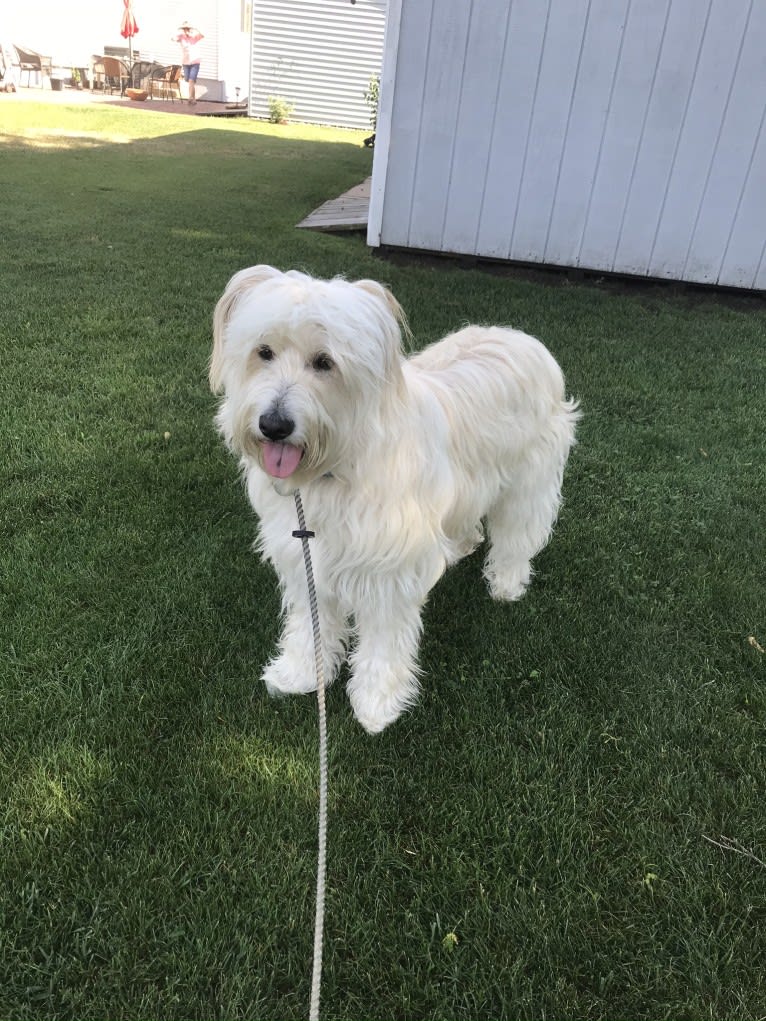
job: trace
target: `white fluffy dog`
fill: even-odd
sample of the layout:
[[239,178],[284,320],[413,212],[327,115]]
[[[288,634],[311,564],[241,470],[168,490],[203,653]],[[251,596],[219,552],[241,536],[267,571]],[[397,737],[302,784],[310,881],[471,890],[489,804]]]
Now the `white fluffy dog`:
[[470,553],[482,541],[485,521],[489,543],[484,572],[491,594],[502,601],[520,599],[531,578],[530,559],[545,545],[558,512],[564,466],[575,437],[576,403],[566,400],[561,369],[539,341],[517,330],[469,326],[406,360],[402,352],[403,312],[391,293],[375,281],[322,280],[261,265],[234,274],[216,307],[210,379],[213,390],[224,394],[216,422],[229,447],[240,457],[250,501],[260,520],[258,548],[277,570],[282,590],[284,625],[278,653],[262,675],[270,693],[303,693],[316,689],[311,623],[301,544],[291,533],[297,526],[292,493],[300,488],[308,528],[316,533],[312,546],[326,678],[332,680],[352,645],[348,694],[357,719],[368,732],[380,732],[417,699],[417,657],[422,611],[428,593],[448,566]]

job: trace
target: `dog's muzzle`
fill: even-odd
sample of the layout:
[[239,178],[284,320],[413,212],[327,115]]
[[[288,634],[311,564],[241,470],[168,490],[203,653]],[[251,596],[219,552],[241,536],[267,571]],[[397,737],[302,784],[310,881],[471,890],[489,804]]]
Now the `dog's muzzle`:
[[295,422],[286,416],[276,411],[272,411],[264,413],[260,416],[258,424],[261,432],[266,439],[275,442],[283,442],[291,435],[295,427]]
[[262,464],[266,472],[274,479],[285,479],[292,475],[297,469],[304,455],[303,447],[287,441],[295,429],[296,422],[277,410],[270,410],[261,415],[258,422],[259,430],[263,437],[262,448]]

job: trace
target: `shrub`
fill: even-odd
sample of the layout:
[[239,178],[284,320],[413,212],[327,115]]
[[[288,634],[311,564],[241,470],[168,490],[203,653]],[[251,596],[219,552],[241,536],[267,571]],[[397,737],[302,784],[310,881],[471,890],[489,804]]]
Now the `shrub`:
[[287,122],[295,106],[282,97],[278,96],[268,96],[269,116],[269,122],[283,124]]
[[370,123],[373,131],[376,131],[380,81],[380,75],[372,75],[369,81],[367,89],[364,94],[365,101],[370,108]]

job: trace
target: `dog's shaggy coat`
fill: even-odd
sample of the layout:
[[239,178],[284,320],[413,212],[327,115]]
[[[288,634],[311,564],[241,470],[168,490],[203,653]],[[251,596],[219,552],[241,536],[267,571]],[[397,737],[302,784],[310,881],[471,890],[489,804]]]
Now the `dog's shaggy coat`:
[[264,680],[270,693],[303,693],[316,689],[311,626],[301,544],[291,535],[296,525],[292,492],[300,488],[308,527],[317,534],[312,545],[326,676],[331,680],[350,651],[348,693],[356,718],[370,732],[379,732],[415,701],[418,689],[417,657],[423,602],[446,568],[472,551],[489,534],[484,572],[492,596],[505,601],[520,598],[531,578],[531,558],[545,545],[557,515],[564,467],[574,439],[577,405],[565,398],[563,374],[541,342],[515,329],[469,326],[408,359],[402,353],[403,312],[389,291],[372,280],[318,279],[261,265],[234,274],[216,307],[210,378],[213,390],[223,394],[216,422],[228,446],[239,456],[251,503],[259,518],[258,550],[274,565],[282,588],[284,624],[278,655],[265,667]]

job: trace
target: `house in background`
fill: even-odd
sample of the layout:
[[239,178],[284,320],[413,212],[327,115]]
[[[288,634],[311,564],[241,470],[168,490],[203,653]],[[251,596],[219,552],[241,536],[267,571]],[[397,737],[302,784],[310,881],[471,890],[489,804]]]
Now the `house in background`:
[[753,289],[766,289],[766,3],[749,0],[390,0],[386,37],[368,227],[370,244]]
[[[204,33],[198,97],[219,101],[235,101],[239,87],[242,100],[247,96],[250,74],[251,0],[159,0],[133,0],[139,31],[131,43],[142,59],[164,64],[179,63],[181,47],[171,40],[186,17]],[[10,45],[16,43],[53,57],[54,68],[88,68],[92,56],[104,54],[106,47],[127,47],[127,41],[119,35],[123,9],[122,0],[35,0],[35,4],[7,3],[0,5],[0,43],[15,61]]]
[[142,59],[154,60],[162,64],[178,63],[180,59],[180,46],[171,39],[184,19],[188,19],[206,36],[200,45],[201,61],[196,98],[217,102],[235,102],[238,98],[244,100],[248,93],[251,31],[251,0],[226,0],[225,4],[214,0],[163,0],[159,3],[145,0],[134,0],[134,9],[139,20],[140,32],[133,44],[140,48]]
[[[132,42],[141,59],[166,64],[179,63],[181,49],[171,38],[183,20],[187,18],[204,33],[197,96],[211,101],[232,102],[249,98],[248,113],[254,117],[269,117],[268,96],[280,96],[293,107],[292,119],[355,128],[370,128],[370,109],[363,99],[371,78],[381,71],[387,0],[134,0],[133,7],[140,31]],[[107,47],[128,47],[119,33],[123,7],[121,0],[35,0],[35,4],[0,3],[0,42],[11,58],[10,45],[15,42],[53,57],[54,66],[87,68],[93,55],[102,55]]]
[[269,117],[269,97],[280,97],[293,107],[291,116],[294,120],[353,128],[369,128],[371,111],[363,99],[371,78],[381,72],[387,0],[253,0],[251,77],[249,111],[251,117]]

